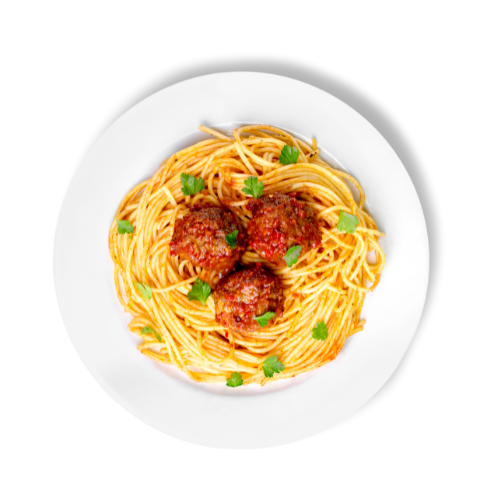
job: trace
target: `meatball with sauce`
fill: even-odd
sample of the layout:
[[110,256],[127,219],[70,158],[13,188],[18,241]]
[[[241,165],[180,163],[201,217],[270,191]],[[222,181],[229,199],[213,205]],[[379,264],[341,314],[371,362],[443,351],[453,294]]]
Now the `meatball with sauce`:
[[268,312],[275,313],[274,317],[269,320],[268,325],[273,324],[275,320],[281,316],[283,312],[284,294],[278,278],[262,268],[260,263],[235,272],[220,281],[212,294],[215,304],[216,321],[225,327],[240,332],[251,332],[262,328],[254,318],[261,316]]
[[[216,207],[205,208],[195,205],[183,218],[176,221],[170,247],[171,256],[179,255],[190,260],[194,265],[209,269],[217,270],[221,276],[231,271],[246,249],[246,236],[233,213],[227,209]],[[236,230],[238,231],[236,238],[236,248],[232,248],[225,238]]]
[[309,205],[286,194],[280,193],[274,193],[250,200],[246,206],[253,216],[247,227],[249,242],[254,251],[263,258],[273,263],[284,264],[283,258],[290,247],[300,245],[302,249],[302,254],[321,245],[321,233],[317,227],[314,211]]

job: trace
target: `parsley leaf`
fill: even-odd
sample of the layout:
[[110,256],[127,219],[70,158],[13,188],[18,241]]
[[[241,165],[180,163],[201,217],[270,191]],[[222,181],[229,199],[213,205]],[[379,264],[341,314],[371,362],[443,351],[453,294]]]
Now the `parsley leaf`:
[[253,317],[258,323],[261,327],[263,327],[267,326],[268,322],[275,316],[274,312],[269,311],[264,314],[258,317]]
[[284,255],[284,259],[286,262],[288,267],[290,268],[297,262],[301,252],[302,248],[299,244],[298,246],[294,246],[289,248],[287,251],[285,257]]
[[278,360],[277,356],[271,356],[265,360],[262,366],[264,374],[266,378],[272,378],[274,375],[274,373],[279,373],[283,371],[285,367],[283,363]]
[[188,301],[197,301],[204,305],[205,305],[208,298],[211,295],[212,291],[208,283],[203,282],[201,279],[197,278],[192,287],[191,291],[187,295]]
[[159,342],[163,342],[162,338],[161,337],[158,332],[155,331],[155,330],[148,326],[145,326],[141,331],[141,333],[153,333],[156,337]]
[[180,177],[181,179],[181,189],[182,193],[186,196],[196,194],[204,189],[205,186],[203,178],[197,178],[191,175],[184,173],[182,173]]
[[145,300],[150,300],[152,297],[152,291],[150,287],[144,284],[138,283],[139,282],[134,282],[134,284],[142,296]]
[[127,220],[119,220],[121,221],[117,221],[118,229],[118,233],[121,234],[130,233],[134,233],[134,228],[131,222]]
[[240,372],[235,372],[231,374],[231,377],[226,379],[227,383],[225,384],[230,387],[237,387],[243,385],[243,381],[242,376]]
[[252,196],[257,199],[261,197],[263,193],[263,183],[259,181],[257,177],[249,176],[243,183],[248,187],[242,188],[242,192],[247,195]]
[[341,210],[340,209],[340,214],[338,222],[336,227],[340,231],[345,232],[350,234],[354,233],[359,223],[359,219],[355,216],[347,213]]
[[236,249],[237,245],[237,240],[238,230],[236,230],[226,236],[226,241],[230,248],[235,249]]
[[286,165],[293,164],[297,163],[299,156],[299,151],[296,147],[292,146],[284,145],[282,149],[279,157],[279,161],[282,165]]
[[312,331],[312,338],[316,340],[320,340],[322,341],[326,340],[328,336],[328,332],[326,324],[324,321],[321,321],[316,323]]

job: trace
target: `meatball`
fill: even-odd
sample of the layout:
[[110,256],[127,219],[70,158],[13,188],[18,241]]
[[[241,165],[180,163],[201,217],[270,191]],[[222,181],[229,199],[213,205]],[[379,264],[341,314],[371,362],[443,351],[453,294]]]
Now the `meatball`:
[[[246,249],[246,236],[233,213],[229,210],[217,207],[204,208],[195,204],[187,215],[176,221],[170,247],[171,256],[179,255],[190,260],[194,265],[216,270],[222,275],[227,274],[234,266]],[[225,237],[237,230],[238,232],[236,239],[236,248],[231,248]]]
[[268,326],[282,315],[284,299],[283,291],[278,278],[257,264],[231,274],[220,281],[212,294],[215,304],[216,321],[225,327],[241,332],[251,332],[262,328],[254,318],[261,316],[267,312],[274,312],[275,316],[268,322]]
[[283,258],[290,247],[298,245],[302,247],[302,254],[321,245],[321,234],[318,228],[312,208],[305,203],[297,200],[292,196],[281,193],[274,193],[250,200],[246,206],[251,212],[253,216],[247,227],[247,231],[250,245],[257,254],[268,261],[278,264],[285,264]]

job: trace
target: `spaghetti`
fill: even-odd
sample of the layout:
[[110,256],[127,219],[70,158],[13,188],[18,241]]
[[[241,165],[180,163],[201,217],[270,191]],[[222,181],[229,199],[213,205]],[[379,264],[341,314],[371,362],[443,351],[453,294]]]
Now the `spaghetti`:
[[[129,325],[130,330],[143,338],[138,350],[153,360],[176,366],[197,382],[223,382],[235,372],[241,373],[245,385],[292,377],[319,367],[334,360],[348,337],[362,330],[364,322],[360,317],[365,295],[377,286],[386,259],[377,239],[383,235],[364,208],[365,197],[359,182],[347,173],[333,168],[321,159],[314,139],[311,145],[275,127],[264,125],[250,125],[235,130],[231,138],[201,125],[200,129],[214,136],[176,153],[166,160],[151,178],[133,188],[122,200],[109,233],[109,250],[115,266],[115,284],[120,302],[133,319]],[[283,314],[271,325],[254,332],[231,331],[216,322],[213,295],[204,304],[186,298],[194,282],[198,277],[214,289],[219,280],[218,272],[194,266],[190,261],[170,254],[169,246],[176,221],[186,215],[194,205],[225,207],[235,215],[242,227],[247,228],[252,213],[245,207],[249,198],[241,191],[248,176],[255,176],[264,185],[264,194],[291,193],[313,209],[322,240],[320,246],[300,255],[297,263],[290,268],[269,263],[248,247],[240,258],[243,265],[259,263],[280,280],[284,295]],[[194,195],[184,196],[181,190],[181,172],[203,178],[206,188]],[[352,235],[336,228],[341,211],[357,216],[359,222]],[[269,379],[264,375],[262,364],[271,356],[277,356],[286,368]],[[285,145],[296,147],[300,153],[297,163],[284,166],[278,162],[280,152]],[[316,340],[310,333],[319,320],[325,322],[329,334],[325,340]],[[133,224],[133,234],[119,234],[116,223],[126,219]],[[145,284],[151,289],[151,298],[145,298],[135,283]],[[350,181],[360,194],[357,202],[346,181]]]

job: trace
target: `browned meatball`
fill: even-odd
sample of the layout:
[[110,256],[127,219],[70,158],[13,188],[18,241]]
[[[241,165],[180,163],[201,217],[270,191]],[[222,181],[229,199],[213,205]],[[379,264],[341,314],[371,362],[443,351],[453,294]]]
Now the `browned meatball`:
[[[233,213],[229,210],[217,207],[204,208],[195,205],[186,216],[176,221],[173,235],[170,245],[170,253],[174,256],[179,255],[190,260],[194,265],[216,270],[222,275],[227,274],[234,266],[246,249],[246,236]],[[236,230],[238,231],[236,239],[236,248],[232,248],[225,238]]]
[[225,327],[240,332],[251,332],[262,328],[254,318],[261,316],[268,312],[274,312],[275,316],[268,322],[269,326],[282,315],[284,299],[283,291],[278,278],[263,268],[258,264],[233,273],[221,280],[216,287],[212,295],[215,303],[216,320]]
[[246,206],[252,213],[253,217],[247,227],[249,242],[255,252],[268,261],[279,264],[284,264],[283,258],[290,247],[300,245],[302,249],[302,254],[321,245],[321,234],[318,228],[312,208],[304,202],[296,200],[293,196],[281,193],[274,193],[250,200]]

